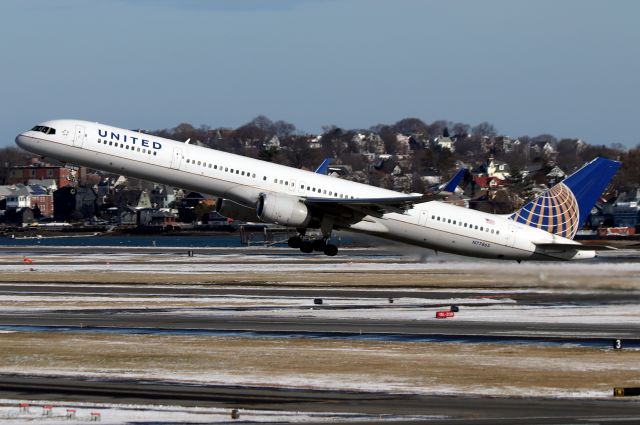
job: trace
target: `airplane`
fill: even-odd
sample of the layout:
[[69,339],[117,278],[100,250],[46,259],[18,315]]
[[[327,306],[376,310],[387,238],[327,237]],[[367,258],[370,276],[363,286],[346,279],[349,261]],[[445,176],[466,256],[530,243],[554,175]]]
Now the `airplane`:
[[[597,250],[609,248],[604,246],[582,245],[572,239],[586,219],[592,207],[620,166],[619,162],[603,158],[596,158],[571,175],[512,214],[496,215],[435,201],[425,201],[422,194],[407,194],[298,169],[94,122],[78,120],[52,120],[40,124],[16,136],[16,144],[27,151],[61,161],[153,181],[213,195],[219,197],[216,210],[224,216],[250,221],[260,220],[297,229],[298,235],[289,239],[288,245],[307,253],[317,251],[332,256],[338,254],[338,247],[330,242],[333,230],[342,230],[363,233],[438,251],[480,258],[512,260],[572,260],[594,258]],[[305,236],[306,229],[320,229],[321,239],[308,240]]]

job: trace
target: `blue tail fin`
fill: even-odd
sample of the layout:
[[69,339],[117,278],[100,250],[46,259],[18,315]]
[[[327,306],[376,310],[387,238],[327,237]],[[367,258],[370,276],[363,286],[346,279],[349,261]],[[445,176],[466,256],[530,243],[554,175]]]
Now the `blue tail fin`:
[[534,227],[542,229],[554,234],[572,239],[578,230],[584,223],[596,201],[603,192],[620,166],[619,162],[603,158],[596,158],[568,177],[538,197],[510,216],[515,221]]
[[332,161],[332,158],[325,158],[318,168],[315,171],[315,173],[321,174],[325,174],[326,175],[328,171],[328,167]]
[[466,168],[462,168],[442,187],[441,191],[444,192],[448,192],[453,193],[459,184],[466,171]]

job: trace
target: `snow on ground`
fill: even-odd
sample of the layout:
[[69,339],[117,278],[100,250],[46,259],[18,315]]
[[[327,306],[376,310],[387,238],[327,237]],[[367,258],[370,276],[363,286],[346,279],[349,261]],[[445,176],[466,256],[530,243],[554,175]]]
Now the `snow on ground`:
[[[4,425],[18,425],[34,423],[52,425],[65,425],[71,423],[91,423],[91,412],[100,413],[100,423],[110,425],[120,424],[169,423],[206,423],[231,422],[231,409],[217,408],[169,406],[159,405],[135,405],[92,403],[74,403],[50,401],[29,401],[29,412],[22,412],[19,405],[23,400],[0,399],[0,422]],[[405,420],[414,421],[445,418],[441,416],[423,416],[373,415],[353,413],[311,412],[294,412],[238,409],[239,417],[238,422],[287,423],[322,422],[342,422],[376,420]],[[52,416],[43,416],[43,406],[52,406]],[[76,409],[76,419],[70,420],[67,416],[67,409]]]
[[397,257],[382,261],[378,258],[357,257],[351,260],[344,258],[337,258],[329,263],[326,259],[318,260],[314,257],[268,256],[254,256],[234,255],[232,259],[227,255],[186,258],[181,256],[174,261],[168,261],[167,256],[147,255],[136,258],[137,263],[130,263],[120,256],[116,258],[109,256],[103,258],[92,256],[88,264],[80,264],[73,258],[61,257],[60,261],[39,263],[37,256],[33,257],[33,264],[3,264],[3,272],[21,272],[32,269],[38,272],[67,272],[71,271],[86,272],[131,272],[185,274],[248,272],[292,272],[313,271],[336,272],[374,271],[428,271],[449,270],[479,272],[495,272],[498,264],[501,274],[519,273],[577,273],[583,275],[599,275],[606,276],[613,272],[631,274],[640,272],[640,262],[617,263],[591,262],[551,263],[529,262],[518,264],[514,262],[485,260],[469,261],[423,262],[407,261]]
[[164,309],[154,314],[230,317],[296,317],[330,319],[409,320],[435,320],[435,312],[449,305],[460,305],[460,310],[452,320],[459,322],[471,321],[535,323],[594,324],[611,323],[637,325],[640,321],[640,307],[636,304],[578,305],[570,304],[536,305],[515,304],[514,299],[489,296],[450,298],[418,298],[404,297],[394,298],[391,304],[386,298],[346,297],[322,297],[323,305],[314,305],[312,297],[268,296],[179,296],[169,297],[165,295],[134,296],[61,295],[0,295],[0,312],[17,312],[112,309],[125,308],[142,312],[148,309]]
[[[481,298],[473,300],[480,304],[492,304],[488,306],[463,305],[454,317],[446,320],[459,322],[472,321],[533,323],[594,324],[611,323],[637,325],[640,321],[640,306],[635,304],[595,305],[563,305],[541,306],[512,305],[513,299],[500,299]],[[324,308],[331,306],[331,301],[327,300],[322,306],[311,306],[301,309],[248,310],[239,311],[180,309],[181,315],[212,316],[224,316],[237,317],[241,316],[264,317],[295,317],[337,319],[406,320],[440,320],[435,318],[435,312],[443,309],[438,307],[412,307],[337,309]],[[469,303],[470,299],[431,300],[437,305]]]
[[[249,310],[272,311],[276,314],[282,309],[306,310],[314,305],[312,297],[294,297],[286,296],[276,297],[254,296],[182,296],[167,297],[166,295],[129,296],[125,295],[109,296],[84,295],[75,292],[73,296],[53,294],[45,296],[39,295],[0,295],[0,312],[13,312],[112,309],[119,308],[143,309],[152,308],[164,308],[171,309],[175,312],[175,308],[186,309],[220,309],[224,311],[238,311]],[[395,309],[406,307],[419,308],[430,305],[456,304],[513,303],[513,300],[506,298],[493,299],[489,298],[461,298],[431,299],[402,297],[393,299],[393,305],[385,298],[356,298],[322,297],[325,306],[347,309],[352,308],[357,309],[366,308],[377,309],[391,306]]]

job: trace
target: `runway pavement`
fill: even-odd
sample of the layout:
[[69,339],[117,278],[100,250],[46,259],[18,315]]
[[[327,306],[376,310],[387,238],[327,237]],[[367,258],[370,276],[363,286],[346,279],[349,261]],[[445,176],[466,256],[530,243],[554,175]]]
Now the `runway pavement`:
[[10,375],[0,375],[0,398],[16,399],[76,401],[128,404],[144,404],[149,403],[191,406],[206,406],[291,411],[324,412],[347,412],[394,416],[394,423],[404,423],[401,417],[409,415],[425,415],[439,418],[427,421],[433,424],[541,424],[594,423],[637,424],[640,420],[639,402],[620,399],[596,400],[491,397],[487,398],[418,395],[375,392],[328,391],[256,387],[210,386],[181,385],[164,382],[109,380],[85,380],[62,377],[33,377]]
[[[515,281],[512,288],[441,288],[377,287],[373,290],[364,288],[264,287],[218,286],[206,285],[92,284],[89,273],[82,284],[53,283],[7,282],[0,284],[0,296],[45,300],[38,311],[6,305],[0,312],[0,329],[41,330],[81,332],[200,333],[238,333],[246,336],[393,339],[403,341],[431,339],[435,341],[480,342],[583,343],[610,347],[613,339],[624,339],[627,346],[640,347],[640,323],[610,321],[586,323],[538,323],[523,320],[503,321],[482,321],[464,320],[466,301],[476,307],[507,299],[519,307],[590,306],[640,305],[640,292],[625,290],[582,290],[574,288],[533,288],[519,290]],[[0,375],[0,398],[112,402],[137,404],[156,403],[190,406],[214,406],[295,411],[330,411],[393,415],[400,419],[405,415],[440,416],[429,423],[522,424],[615,423],[640,423],[640,401],[632,399],[565,399],[444,396],[371,392],[330,391],[278,388],[188,385],[166,382],[102,380],[94,381],[73,378]],[[316,310],[400,309],[408,306],[388,303],[387,298],[410,298],[412,311],[417,312],[413,320],[378,318],[351,318],[285,317],[277,312],[289,309],[301,310],[300,305],[270,306],[264,299],[280,298],[309,299],[309,308]],[[144,300],[231,296],[260,298],[262,303],[207,306],[165,306],[152,302],[150,308],[110,306],[108,301],[133,297]],[[454,298],[462,313],[454,320],[433,321],[433,307],[448,308]],[[346,305],[333,304],[313,305],[313,298],[333,298],[345,299],[373,299],[373,302]],[[82,308],[56,307],[56,298],[71,304],[80,297],[103,297],[95,308],[83,300]],[[167,250],[139,248],[125,251],[152,254]],[[370,250],[354,251],[354,256],[369,257],[378,255]],[[123,252],[117,249],[89,248],[92,253]],[[246,255],[260,255],[264,249],[241,251]],[[229,250],[210,249],[207,254],[216,255]],[[527,313],[515,310],[514,315]],[[424,307],[424,321],[420,315]]]

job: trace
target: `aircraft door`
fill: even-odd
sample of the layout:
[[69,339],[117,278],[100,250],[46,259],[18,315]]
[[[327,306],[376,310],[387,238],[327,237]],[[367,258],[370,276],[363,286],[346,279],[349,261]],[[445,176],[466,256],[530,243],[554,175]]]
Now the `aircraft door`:
[[296,183],[295,180],[291,180],[290,182],[289,189],[290,191],[295,192],[295,187]]
[[86,139],[86,130],[84,126],[78,126],[80,125],[76,126],[75,136],[73,142],[73,146],[80,147],[82,147],[84,142]]
[[428,218],[428,211],[424,210],[420,211],[419,219],[419,223],[417,223],[421,226],[426,226]]
[[509,227],[507,235],[507,240],[506,242],[507,246],[514,247],[516,243],[517,237],[517,230],[516,226],[509,224]]
[[182,160],[182,149],[175,147],[173,149],[173,154],[171,164],[171,168],[174,169],[180,169],[181,164]]
[[305,183],[304,182],[300,182],[299,186],[298,187],[298,192],[301,194],[305,193],[304,192]]

